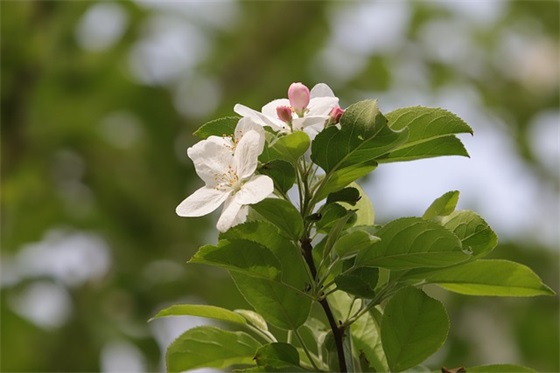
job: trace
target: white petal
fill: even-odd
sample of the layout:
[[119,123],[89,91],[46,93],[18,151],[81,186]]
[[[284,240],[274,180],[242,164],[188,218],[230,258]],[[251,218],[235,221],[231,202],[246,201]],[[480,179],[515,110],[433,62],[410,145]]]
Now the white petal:
[[304,132],[306,128],[312,126],[316,126],[314,127],[320,126],[324,127],[325,122],[330,118],[327,116],[306,116],[302,118],[296,118],[293,122],[293,126],[294,130],[304,130]]
[[265,136],[265,132],[263,127],[259,124],[255,123],[253,119],[249,117],[241,118],[236,127],[235,132],[235,137],[237,142],[239,142],[243,136],[245,134],[251,130],[256,131],[261,137],[262,144],[260,144],[262,150],[264,146]]
[[177,206],[176,211],[177,215],[184,217],[196,217],[205,215],[217,209],[227,198],[230,194],[230,192],[219,191],[205,186],[197,190],[191,195],[184,200]]
[[262,113],[240,104],[236,104],[234,107],[234,111],[238,114],[244,117],[250,117],[256,123],[262,126],[267,126],[271,127],[274,131],[280,131],[284,132],[289,130],[288,126],[283,122],[279,119],[265,115]]
[[[238,203],[233,199],[228,199],[223,209],[220,217],[217,223],[217,228],[220,232],[224,232],[237,223],[240,223],[242,219],[246,217],[247,211],[242,211],[242,205]],[[241,211],[241,217],[238,217],[238,215]]]
[[255,131],[251,130],[244,135],[237,145],[234,156],[235,169],[238,176],[241,180],[251,176],[255,171],[258,164],[258,158],[263,150],[264,141],[261,139],[264,137]]
[[269,116],[240,104],[236,104],[234,108],[235,112],[245,117],[249,117],[253,119],[257,124],[264,126],[269,126],[275,131],[285,132],[289,132],[290,130],[289,126],[285,123],[275,116]]
[[325,123],[328,119],[328,116],[313,116],[309,117],[305,117],[294,120],[293,125],[294,129],[302,130],[310,136],[310,140],[314,140],[317,134],[324,129]]
[[264,120],[267,118],[263,118],[261,113],[244,105],[240,104],[236,104],[234,107],[234,111],[238,114],[244,117],[248,117],[252,119],[256,123],[262,126],[269,126],[269,125],[268,121]]
[[276,109],[278,106],[285,106],[290,107],[290,102],[289,100],[284,98],[285,99],[277,99],[270,102],[262,107],[261,112],[266,115],[275,118],[277,118],[277,114]]
[[233,166],[234,160],[232,149],[225,144],[225,141],[219,141],[219,138],[215,136],[211,136],[211,138],[199,142],[187,150],[187,154],[192,160],[194,164],[196,172],[203,181],[209,186],[215,186],[215,176],[225,174],[230,166]]
[[329,115],[331,110],[338,105],[339,98],[335,97],[316,97],[311,99],[308,108],[308,112],[307,114],[311,116],[316,115]]
[[255,175],[243,184],[241,188],[233,197],[233,198],[237,203],[245,205],[254,204],[266,198],[273,192],[274,188],[273,182],[271,178],[267,176],[263,175]]
[[243,223],[247,220],[247,218],[249,211],[249,207],[247,206],[241,206],[235,217],[231,223],[230,227]]
[[328,85],[324,83],[318,83],[311,89],[310,94],[311,98],[320,97],[335,97],[333,92],[331,88]]

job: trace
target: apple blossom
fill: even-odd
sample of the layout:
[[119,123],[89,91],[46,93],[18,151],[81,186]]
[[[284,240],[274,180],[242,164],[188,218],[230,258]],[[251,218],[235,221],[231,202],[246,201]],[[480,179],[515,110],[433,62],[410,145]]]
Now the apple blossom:
[[235,152],[237,145],[245,133],[246,133],[252,130],[257,132],[260,135],[259,140],[259,145],[260,149],[263,149],[265,139],[264,128],[256,123],[250,118],[246,117],[239,120],[234,131],[233,135],[229,136],[225,135],[220,137],[221,136],[209,136],[206,141],[214,142],[228,148],[231,152]]
[[[247,205],[254,204],[266,198],[272,193],[274,188],[272,179],[264,175],[255,175],[258,162],[258,156],[262,153],[264,144],[264,134],[252,129],[242,135],[237,143],[233,141],[234,149],[225,145],[225,141],[218,141],[219,137],[215,136],[211,139],[202,140],[187,150],[187,154],[193,161],[196,172],[206,185],[197,190],[178,205],[175,212],[181,217],[195,217],[205,215],[215,210],[223,203],[224,207],[217,223],[218,230],[222,232],[237,224],[244,222],[248,211]],[[249,122],[245,121],[242,125],[250,126]]]
[[291,124],[293,118],[292,115],[292,110],[290,107],[286,106],[277,106],[276,109],[277,114],[278,118],[279,118],[286,123]]
[[302,117],[310,102],[310,91],[306,86],[301,83],[292,83],[288,90],[288,98],[291,106],[294,112],[298,114],[298,116]]
[[331,111],[329,115],[331,118],[332,123],[336,124],[337,123],[341,120],[340,119],[344,113],[344,110],[339,106],[335,106]]
[[[263,106],[260,112],[250,108],[241,104],[235,104],[234,111],[239,115],[252,118],[254,122],[262,126],[267,126],[278,132],[287,133],[298,130],[306,132],[312,140],[323,128],[330,119],[330,113],[338,104],[338,99],[328,85],[321,83],[314,86],[309,93],[309,101],[307,101],[306,87],[300,83],[293,83],[288,92],[289,99],[276,99]],[[284,107],[291,108],[291,116],[287,117],[287,112]]]

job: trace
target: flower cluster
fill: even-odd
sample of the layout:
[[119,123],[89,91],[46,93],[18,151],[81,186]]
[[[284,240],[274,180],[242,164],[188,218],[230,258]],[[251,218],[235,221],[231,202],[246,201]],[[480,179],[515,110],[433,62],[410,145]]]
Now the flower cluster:
[[288,98],[274,100],[264,106],[260,112],[240,104],[235,105],[234,111],[242,117],[237,124],[233,136],[209,136],[188,149],[187,154],[194,164],[196,173],[206,184],[176,206],[176,214],[185,217],[196,217],[205,215],[217,209],[220,205],[225,204],[217,224],[218,230],[222,232],[245,221],[248,213],[248,205],[254,204],[270,196],[275,191],[272,179],[265,175],[257,175],[258,158],[264,150],[265,142],[265,134],[264,127],[268,127],[279,136],[296,131],[304,131],[312,140],[327,125],[337,123],[343,112],[338,103],[338,99],[327,85],[322,83],[316,85],[310,90],[301,83],[292,83],[288,90]]
[[339,99],[335,97],[333,92],[328,85],[321,83],[314,86],[310,91],[306,86],[301,83],[292,83],[288,90],[288,99],[276,99],[263,106],[260,112],[240,104],[235,105],[234,110],[239,115],[253,119],[255,122],[263,126],[268,126],[275,131],[282,133],[288,133],[299,130],[303,131],[309,135],[312,140],[325,126],[325,125],[331,121],[334,115],[342,114],[342,110],[338,104]]

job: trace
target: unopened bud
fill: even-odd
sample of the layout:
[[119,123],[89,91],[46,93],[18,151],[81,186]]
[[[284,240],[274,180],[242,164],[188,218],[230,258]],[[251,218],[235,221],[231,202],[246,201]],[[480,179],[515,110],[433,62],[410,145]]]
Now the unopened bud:
[[291,123],[292,119],[292,111],[290,107],[286,106],[278,106],[276,109],[277,115],[279,119],[286,123]]
[[333,123],[338,123],[344,112],[344,110],[339,106],[337,106],[333,108],[329,114]]
[[300,116],[302,116],[310,101],[310,91],[306,86],[301,83],[292,83],[288,90],[288,97],[291,106],[294,111]]

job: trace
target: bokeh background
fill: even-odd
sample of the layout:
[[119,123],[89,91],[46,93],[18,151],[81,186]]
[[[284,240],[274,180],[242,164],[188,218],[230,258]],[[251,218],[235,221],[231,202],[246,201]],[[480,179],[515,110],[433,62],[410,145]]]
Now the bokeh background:
[[[239,102],[257,109],[274,98],[285,97],[290,82],[328,83],[340,98],[343,107],[364,98],[377,98],[382,111],[413,105],[440,106],[457,113],[475,129],[475,136],[462,138],[472,156],[383,165],[364,183],[380,223],[405,215],[421,215],[431,201],[448,190],[461,190],[460,208],[474,209],[487,219],[502,240],[492,256],[516,260],[533,268],[554,290],[559,291],[560,129],[559,86],[559,1],[533,1],[204,1],[176,1],[1,1],[1,341],[0,370],[6,372],[150,372],[163,370],[162,355],[173,338],[202,320],[191,317],[146,321],[164,306],[180,302],[203,303],[235,308],[248,308],[225,272],[185,263],[199,246],[215,239],[215,216],[185,220],[174,215],[175,205],[201,185],[185,150],[196,141],[191,133],[205,121],[233,114],[232,107]],[[505,362],[524,364],[543,372],[559,372],[559,297],[511,299],[465,297],[434,291],[448,308],[452,324],[448,342],[428,363],[433,368]]]

